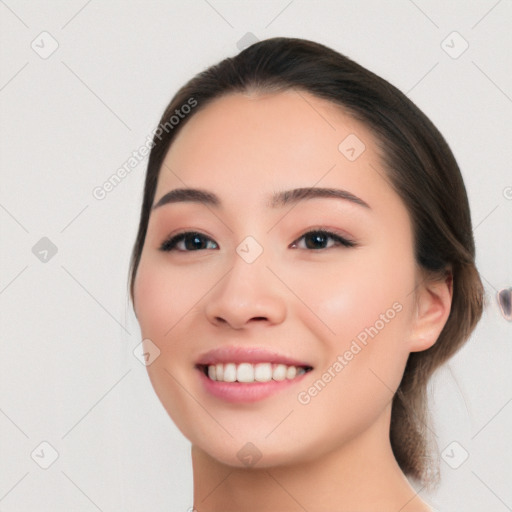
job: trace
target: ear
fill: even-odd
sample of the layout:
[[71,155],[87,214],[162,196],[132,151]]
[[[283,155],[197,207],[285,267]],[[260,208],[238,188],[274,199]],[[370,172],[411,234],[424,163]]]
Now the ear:
[[425,350],[434,345],[446,323],[451,310],[451,306],[453,290],[453,280],[452,273],[449,271],[445,277],[436,279],[426,278],[418,287],[416,294],[416,312],[412,327],[409,345],[411,352],[417,352]]

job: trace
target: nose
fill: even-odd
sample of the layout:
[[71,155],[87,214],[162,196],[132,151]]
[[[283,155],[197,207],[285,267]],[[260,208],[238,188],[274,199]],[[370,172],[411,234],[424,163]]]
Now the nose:
[[208,300],[205,307],[205,312],[209,321],[216,326],[238,330],[258,325],[277,325],[283,322],[286,317],[285,291],[279,286],[280,282],[266,266],[262,257],[252,263],[248,263],[235,254],[232,268],[208,295]]

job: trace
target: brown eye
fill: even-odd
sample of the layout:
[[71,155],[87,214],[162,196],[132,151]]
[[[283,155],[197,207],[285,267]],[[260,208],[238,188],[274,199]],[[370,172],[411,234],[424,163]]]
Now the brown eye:
[[[321,230],[306,232],[305,234],[292,244],[292,247],[297,248],[303,248],[316,250],[329,248],[335,246],[355,247],[356,243],[332,232]],[[299,246],[298,242],[304,240],[304,246]]]
[[174,236],[167,240],[161,245],[160,250],[169,252],[174,250],[186,252],[203,250],[208,249],[218,249],[218,245],[214,241],[202,234],[197,232],[185,232]]

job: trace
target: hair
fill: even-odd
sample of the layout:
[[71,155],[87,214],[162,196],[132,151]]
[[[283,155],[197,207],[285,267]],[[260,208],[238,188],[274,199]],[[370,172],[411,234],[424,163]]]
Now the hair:
[[[390,184],[403,200],[412,221],[416,264],[431,279],[451,277],[453,294],[450,314],[436,342],[427,350],[410,353],[401,382],[393,398],[390,427],[390,440],[394,456],[405,475],[428,484],[438,481],[438,470],[433,468],[428,432],[427,383],[434,371],[457,351],[468,338],[481,317],[484,303],[484,290],[475,263],[475,248],[468,199],[459,167],[446,141],[426,115],[393,85],[345,56],[321,44],[303,39],[277,37],[257,42],[232,58],[227,58],[198,74],[179,89],[166,109],[154,134],[148,164],[139,227],[130,262],[130,295],[133,303],[134,283],[145,239],[149,218],[161,165],[172,142],[181,129],[192,116],[217,98],[233,93],[303,91],[329,101],[366,126],[374,135],[381,152],[382,165]],[[177,124],[170,121],[178,109],[197,101],[197,106]]]

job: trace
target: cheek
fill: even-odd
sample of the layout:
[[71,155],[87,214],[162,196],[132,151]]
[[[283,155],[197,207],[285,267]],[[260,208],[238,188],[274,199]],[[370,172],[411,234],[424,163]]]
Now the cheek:
[[200,411],[194,409],[194,403],[184,394],[180,383],[184,383],[190,368],[183,362],[186,357],[186,343],[179,343],[180,321],[197,301],[189,286],[184,286],[184,280],[177,271],[170,274],[168,267],[144,255],[141,259],[134,284],[134,303],[138,321],[143,339],[150,339],[161,352],[146,369],[155,393],[171,418],[185,436],[189,418],[199,415]]
[[134,285],[134,301],[137,317],[143,336],[151,339],[155,338],[157,344],[172,338],[174,327],[200,299],[207,289],[207,282],[201,287],[193,275],[188,272],[181,272],[176,268],[166,264],[158,257],[146,257],[142,255]]
[[288,281],[294,284],[293,289],[297,296],[315,315],[307,315],[302,318],[309,318],[309,327],[319,334],[323,331],[336,337],[341,341],[350,339],[379,320],[381,315],[389,311],[389,315],[398,320],[392,323],[404,326],[403,322],[409,315],[394,315],[398,306],[392,309],[395,303],[399,303],[402,310],[408,310],[414,284],[414,263],[412,254],[404,248],[399,258],[393,251],[362,251],[344,254],[322,263],[305,263],[303,268],[297,268],[288,271]]
[[134,285],[134,303],[138,321],[144,338],[157,339],[161,338],[165,332],[164,327],[171,319],[170,314],[172,308],[168,307],[173,298],[169,296],[169,287],[163,279],[160,279],[161,272],[154,265],[150,265],[143,257],[140,262]]
[[407,340],[413,311],[414,263],[412,252],[404,245],[397,260],[397,251],[360,251],[359,255],[328,264],[318,265],[315,270],[296,282],[296,293],[314,314],[302,315],[304,325],[324,345],[318,373],[331,372],[318,384],[322,390],[324,381],[328,383],[315,400],[314,408],[339,408],[338,413],[343,415],[350,411],[351,417],[363,418],[381,411],[391,398],[401,379],[409,352]]

